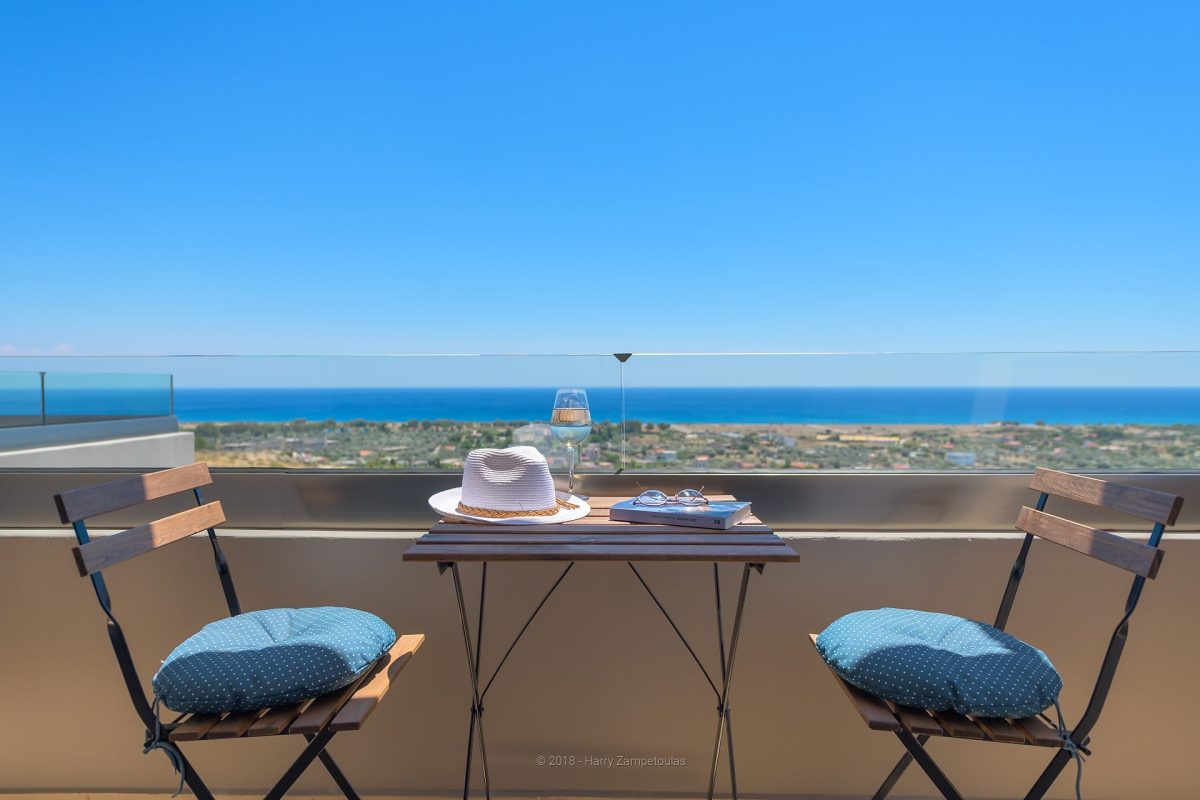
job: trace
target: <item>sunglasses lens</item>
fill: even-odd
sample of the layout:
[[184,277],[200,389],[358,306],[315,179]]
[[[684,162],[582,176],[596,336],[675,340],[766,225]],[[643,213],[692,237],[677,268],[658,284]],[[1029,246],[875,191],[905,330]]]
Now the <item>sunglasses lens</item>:
[[649,490],[642,493],[637,499],[640,504],[647,505],[665,505],[669,500],[668,496],[662,492],[657,490]]
[[676,501],[686,505],[699,505],[707,502],[707,498],[699,491],[694,489],[686,489],[679,492],[676,496]]

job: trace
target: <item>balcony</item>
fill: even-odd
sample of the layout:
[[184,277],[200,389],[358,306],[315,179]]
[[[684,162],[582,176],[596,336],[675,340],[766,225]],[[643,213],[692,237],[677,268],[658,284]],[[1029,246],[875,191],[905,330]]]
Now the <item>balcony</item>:
[[[614,426],[579,466],[582,490],[595,495],[636,495],[639,483],[744,496],[801,556],[798,564],[769,565],[750,591],[733,698],[740,796],[751,798],[868,798],[901,753],[894,736],[866,731],[806,638],[851,610],[891,606],[941,610],[981,620],[993,617],[1022,536],[1012,528],[1018,508],[1032,503],[1027,467],[1046,458],[1126,459],[1072,464],[1076,470],[1200,499],[1191,422],[1140,419],[1136,404],[1121,407],[1126,421],[1004,420],[1023,400],[1012,390],[998,412],[994,383],[978,393],[976,418],[963,422],[930,421],[920,430],[959,425],[955,454],[971,438],[975,461],[940,458],[939,469],[896,468],[895,457],[916,462],[915,437],[894,432],[915,422],[824,422],[807,440],[768,415],[737,429],[746,467],[707,468],[695,452],[721,458],[702,426],[693,420],[663,427],[650,403],[675,402],[659,391],[668,378],[738,366],[743,390],[769,374],[878,374],[894,363],[882,357],[666,358],[471,361],[472,379],[497,384],[497,375],[554,374],[554,382],[595,385],[595,417]],[[219,463],[207,499],[221,499],[229,519],[221,536],[245,608],[337,604],[373,611],[399,630],[424,632],[428,640],[364,730],[340,737],[331,748],[363,796],[448,797],[460,794],[470,688],[450,578],[428,564],[404,563],[403,554],[434,520],[425,498],[458,482],[465,433],[536,437],[535,421],[514,413],[440,431],[431,412],[415,428],[388,430],[398,449],[420,442],[444,449],[441,465],[339,463],[343,452],[369,450],[344,418],[323,438],[299,428],[284,442],[277,420],[258,430],[188,416],[199,376],[267,374],[261,363],[213,359],[196,368],[169,361],[115,364],[129,373],[174,375],[174,407],[146,418],[169,418],[197,456]],[[511,797],[703,797],[711,757],[713,712],[709,687],[633,575],[618,564],[577,565],[513,652],[487,699],[488,747],[493,788]],[[165,759],[141,755],[142,727],[129,707],[91,588],[71,567],[72,531],[58,523],[50,497],[59,491],[174,462],[160,454],[143,463],[24,464],[0,470],[0,590],[8,636],[0,670],[9,724],[0,729],[0,791],[11,794],[162,794],[175,786]],[[1186,710],[1200,704],[1190,612],[1200,601],[1200,503],[1191,503],[1165,538],[1162,575],[1148,586],[1083,774],[1087,798],[1194,798],[1196,777],[1187,752]],[[1080,714],[1125,598],[1127,574],[1038,540],[1008,630],[1045,650],[1065,678],[1065,713]],[[207,543],[195,537],[107,572],[114,603],[144,676],[182,638],[225,612]],[[967,797],[1021,797],[1048,759],[1044,750],[938,739],[929,746]],[[295,755],[294,741],[268,740],[197,744],[187,754],[221,795],[261,795]],[[484,669],[489,672],[558,572],[554,565],[494,564],[489,579]],[[642,570],[710,670],[717,660],[710,566],[647,563]],[[1007,359],[1017,390],[1023,375],[1095,370],[1097,355],[1039,354]],[[461,363],[447,360],[370,363],[364,372],[426,373],[429,383]],[[933,361],[926,375],[987,375],[988,356],[964,354]],[[1103,373],[1128,385],[1149,364],[1173,360],[1191,371],[1196,355],[1143,354],[1124,371]],[[933,797],[928,779],[914,768],[898,784],[895,797]],[[327,775],[312,769],[290,796],[327,795],[335,790]],[[1058,454],[1041,442],[1082,426],[1078,447]],[[850,468],[792,466],[839,454],[864,459]],[[737,388],[708,398],[715,416],[735,407]],[[1068,767],[1049,797],[1073,797],[1074,767]],[[118,511],[97,527],[113,531],[142,520]],[[1101,527],[1123,524],[1119,518],[1080,512],[1077,519]],[[8,362],[4,367],[47,367],[47,375],[76,364]],[[296,465],[248,466],[267,451]],[[348,376],[340,390],[355,384],[354,363],[325,361]],[[565,456],[548,446],[556,477],[564,477]],[[464,565],[471,605],[479,566]],[[1117,432],[1141,443],[1113,451]],[[303,467],[298,454],[332,457]]]

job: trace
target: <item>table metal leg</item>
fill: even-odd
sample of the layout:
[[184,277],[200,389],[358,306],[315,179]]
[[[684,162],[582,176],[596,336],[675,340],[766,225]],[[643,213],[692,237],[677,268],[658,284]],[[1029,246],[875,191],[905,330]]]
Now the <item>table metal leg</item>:
[[711,687],[718,701],[717,710],[718,715],[716,735],[707,797],[712,800],[714,793],[721,748],[725,744],[729,764],[731,793],[733,800],[737,800],[738,794],[729,695],[732,682],[733,669],[740,632],[751,568],[762,574],[765,564],[751,562],[744,567],[731,637],[727,653],[724,631],[719,565],[714,563],[714,582],[719,653],[721,662],[721,688],[717,687],[695,651],[658,597],[631,561],[628,565],[688,651]]
[[[725,641],[723,625],[722,594],[721,590],[719,564],[714,562],[713,567],[717,630],[718,638],[722,685],[726,686],[728,682],[726,663]],[[727,743],[727,753],[729,762],[731,795],[734,800],[738,797],[736,777],[736,767],[733,742],[731,715],[728,709],[723,709],[719,704],[718,711],[720,725],[720,717],[724,719]]]
[[478,727],[480,759],[483,768],[485,797],[490,800],[490,778],[482,719],[483,709],[479,687],[479,671],[483,631],[487,570],[487,561],[482,564],[476,643],[473,650],[458,563],[454,563],[450,565],[462,628],[470,678],[472,686],[472,700],[464,775],[463,800],[468,800],[469,796],[475,733]]
[[737,800],[736,772],[732,736],[732,727],[729,703],[733,674],[751,569],[755,569],[761,574],[765,565],[748,563],[744,565],[727,658],[723,630],[719,573],[718,565],[714,564],[714,584],[717,608],[717,622],[719,646],[722,663],[722,687],[718,708],[718,716],[707,797],[711,800],[714,796],[723,737],[728,739],[727,748],[730,767],[730,787],[733,800]]
[[485,797],[490,800],[490,775],[482,719],[484,709],[483,700],[497,676],[515,647],[546,603],[574,566],[574,562],[568,563],[537,605],[512,642],[481,691],[480,674],[488,562],[483,562],[481,569],[480,592],[475,641],[473,646],[458,564],[454,562],[438,563],[439,570],[443,572],[447,569],[451,570],[463,634],[469,673],[472,685],[472,699],[464,773],[463,800],[468,800],[476,731],[478,727],[480,759],[483,768]]

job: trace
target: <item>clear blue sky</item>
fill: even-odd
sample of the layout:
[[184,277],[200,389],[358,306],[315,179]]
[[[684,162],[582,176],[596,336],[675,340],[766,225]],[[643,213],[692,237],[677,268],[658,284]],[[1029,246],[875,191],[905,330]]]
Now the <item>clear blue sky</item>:
[[0,7],[0,347],[10,352],[528,352],[1200,348],[1200,2],[1039,2],[720,3],[320,3],[4,2]]

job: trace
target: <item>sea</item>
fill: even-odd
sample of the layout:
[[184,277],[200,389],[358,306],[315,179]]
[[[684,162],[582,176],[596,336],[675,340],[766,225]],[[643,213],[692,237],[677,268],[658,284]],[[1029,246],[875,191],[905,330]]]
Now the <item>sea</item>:
[[[625,418],[657,423],[842,424],[977,424],[1001,421],[1058,424],[1200,424],[1200,388],[996,388],[950,387],[935,388],[855,387],[656,388],[638,387],[624,389]],[[177,388],[174,411],[183,422],[226,421],[355,420],[394,421],[442,419],[473,422],[549,420],[555,392],[552,388],[385,388],[215,389]],[[622,391],[603,386],[588,391],[593,420],[621,420]]]
[[[830,424],[978,424],[1006,421],[1028,424],[1200,424],[1200,388],[1086,388],[1030,387],[1006,388],[951,387],[929,388],[855,387],[626,388],[600,387],[588,390],[593,419],[615,421],[625,418],[655,423]],[[376,421],[447,420],[476,422],[549,420],[555,388],[175,388],[174,413],[183,422],[282,422],[295,420]],[[169,399],[165,391],[112,391],[76,389],[47,393],[47,415],[53,417],[122,416],[170,413]],[[0,417],[39,413],[37,396],[0,390]]]

